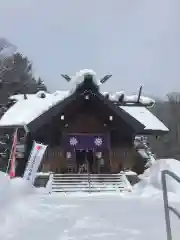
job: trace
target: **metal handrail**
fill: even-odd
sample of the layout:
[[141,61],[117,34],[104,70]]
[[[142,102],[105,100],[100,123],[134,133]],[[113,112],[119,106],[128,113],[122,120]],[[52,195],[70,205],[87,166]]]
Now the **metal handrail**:
[[180,185],[180,177],[178,176],[174,173],[168,170],[163,170],[161,176],[162,186],[163,192],[164,210],[165,216],[166,228],[167,236],[167,240],[172,240],[172,234],[170,218],[170,211],[174,213],[179,219],[180,221],[180,212],[175,208],[169,205],[168,199],[167,184],[166,179],[166,175],[168,175],[178,182]]
[[88,173],[88,181],[89,189],[89,193],[91,193],[91,176],[89,172]]

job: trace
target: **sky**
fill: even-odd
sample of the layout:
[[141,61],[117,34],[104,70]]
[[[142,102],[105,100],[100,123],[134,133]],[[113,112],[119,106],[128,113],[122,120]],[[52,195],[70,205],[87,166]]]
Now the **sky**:
[[180,0],[93,0],[89,1],[85,0],[68,0],[64,1],[56,0],[0,0],[0,20],[1,24],[0,37],[4,37],[17,46],[19,51],[26,55],[33,63],[36,75],[41,76],[44,80],[50,90],[68,89],[70,86],[61,76],[62,73],[73,75],[81,69],[93,69],[100,78],[107,73],[112,73],[113,77],[103,86],[103,90],[108,91],[119,91],[123,90],[128,93],[135,93],[143,84],[143,93],[161,97],[165,96],[167,92],[180,91],[180,13],[179,15],[180,4]]

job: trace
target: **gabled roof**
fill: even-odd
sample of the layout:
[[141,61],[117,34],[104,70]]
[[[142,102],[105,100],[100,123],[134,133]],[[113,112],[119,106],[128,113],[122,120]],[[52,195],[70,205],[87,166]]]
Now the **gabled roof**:
[[168,132],[169,130],[160,120],[145,107],[143,106],[120,106],[120,110],[121,109],[130,115],[139,122],[143,124],[145,126],[144,131],[148,132],[153,131],[160,132]]
[[61,101],[58,102],[46,111],[45,111],[35,119],[27,124],[27,126],[31,132],[35,131],[40,127],[45,124],[49,122],[51,119],[59,114],[63,113],[64,109],[73,101],[77,101],[81,98],[82,100],[82,94],[86,94],[88,93],[90,95],[102,104],[103,104],[108,108],[112,110],[116,115],[130,125],[134,130],[135,131],[141,131],[143,130],[145,126],[141,123],[135,119],[133,118],[127,113],[118,108],[115,104],[106,98],[100,93],[99,92],[93,93],[91,91],[85,92],[78,91],[73,93],[66,98]]
[[0,127],[4,126],[22,126],[27,125],[45,112],[52,108],[52,107],[68,97],[69,96],[69,92],[65,91],[60,91],[62,92],[56,92],[52,94],[45,93],[46,97],[42,99],[40,95],[44,92],[40,92],[36,94],[29,94],[27,95],[27,99],[24,99],[24,95],[15,95],[13,98],[17,99],[17,102],[11,107],[7,111],[2,117],[0,120]]
[[[104,104],[110,109],[119,117],[129,124],[134,129],[136,133],[142,133],[163,132],[167,132],[168,128],[159,120],[145,107],[140,105],[138,106],[133,106],[130,102],[133,100],[130,101],[126,99],[127,103],[129,101],[129,105],[121,104],[124,106],[115,105],[113,100],[119,96],[118,92],[115,96],[108,99],[106,93],[100,93],[99,87],[95,81],[90,82],[88,78],[88,81],[81,81],[73,90],[69,91],[58,91],[52,94],[46,93],[41,91],[36,94],[31,94],[27,95],[27,99],[24,99],[24,95],[17,95],[12,97],[18,100],[3,116],[0,120],[0,127],[13,127],[26,126],[31,132],[35,131],[50,120],[55,116],[63,111],[65,107],[73,101],[75,101],[86,92],[88,92],[96,97],[97,101],[99,101]],[[145,99],[146,101],[149,99]]]

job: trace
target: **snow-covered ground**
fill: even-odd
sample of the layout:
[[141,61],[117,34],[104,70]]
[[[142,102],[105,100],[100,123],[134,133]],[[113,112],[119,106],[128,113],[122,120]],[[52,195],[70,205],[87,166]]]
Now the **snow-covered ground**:
[[[0,203],[0,239],[5,240],[47,240],[51,239],[55,240],[86,239],[102,239],[145,240],[152,240],[166,239],[166,234],[162,196],[160,180],[160,171],[164,169],[170,169],[180,176],[180,163],[172,159],[167,160],[160,160],[157,162],[141,176],[142,180],[134,188],[133,193],[116,194],[95,194],[89,195],[80,193],[67,195],[59,194],[48,195],[43,188],[38,190],[33,188],[26,182],[20,179],[9,180],[6,176],[0,173],[1,188]],[[180,187],[168,178],[169,194],[171,204],[180,210],[180,195],[178,189]],[[180,231],[179,227],[180,223],[176,217],[172,214],[173,240],[179,239]],[[4,189],[2,185],[6,186]]]

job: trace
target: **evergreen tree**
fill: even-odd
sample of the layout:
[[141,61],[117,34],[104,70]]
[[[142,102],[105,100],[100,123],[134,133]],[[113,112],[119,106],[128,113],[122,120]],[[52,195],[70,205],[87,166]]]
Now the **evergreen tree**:
[[[16,47],[9,42],[5,38],[0,38],[0,118],[15,101],[9,100],[9,96],[16,94],[30,94],[35,93],[41,90],[48,91],[42,79],[40,78],[36,79],[33,74],[32,62],[29,61],[27,57],[16,51]],[[13,132],[6,134],[0,132],[0,170],[6,170],[12,143],[12,138]]]
[[48,91],[44,83],[40,78],[37,81],[33,75],[32,67],[32,63],[28,60],[28,58],[19,53],[15,53],[15,54],[4,61],[0,61],[0,88],[1,86],[0,93],[0,104],[3,104],[7,102],[9,96],[15,94],[19,93],[26,94],[35,93],[40,90]]

